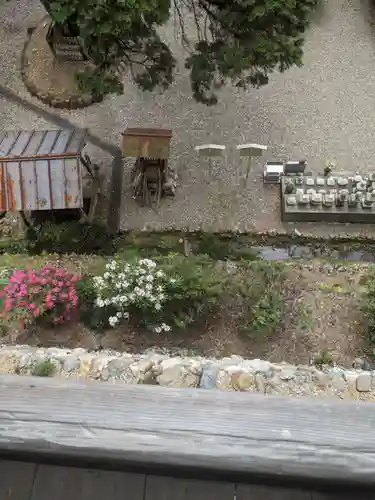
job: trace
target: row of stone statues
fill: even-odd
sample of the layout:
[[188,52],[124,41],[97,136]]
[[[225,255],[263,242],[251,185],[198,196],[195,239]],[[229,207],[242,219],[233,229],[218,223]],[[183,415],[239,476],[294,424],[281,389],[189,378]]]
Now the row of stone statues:
[[311,205],[316,207],[323,206],[332,208],[333,207],[343,207],[346,205],[352,208],[357,208],[360,206],[363,208],[372,208],[375,201],[375,193],[370,192],[363,193],[359,191],[350,194],[348,190],[334,190],[327,192],[322,190],[318,192],[312,189],[305,190],[299,189],[298,188],[295,194],[286,195],[286,201],[287,205],[292,206],[298,205],[303,206]]

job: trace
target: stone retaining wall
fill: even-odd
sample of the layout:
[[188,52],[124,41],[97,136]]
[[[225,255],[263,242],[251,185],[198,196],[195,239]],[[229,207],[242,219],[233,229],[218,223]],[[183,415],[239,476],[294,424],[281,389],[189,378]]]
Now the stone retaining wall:
[[339,367],[330,367],[319,369],[313,366],[297,366],[284,363],[276,364],[256,359],[246,360],[238,356],[233,356],[217,360],[197,357],[173,357],[167,354],[151,351],[141,355],[134,355],[109,351],[88,352],[80,347],[72,350],[56,348],[35,348],[28,346],[1,346],[0,351],[0,374],[33,375],[43,373],[39,368],[48,362],[48,368],[54,370],[50,375],[68,378],[101,380],[113,383],[150,384],[174,387],[186,387],[246,391],[287,396],[331,396],[343,399],[357,399],[371,401],[375,399],[375,372],[361,369],[361,361],[357,363],[358,369],[346,369]]

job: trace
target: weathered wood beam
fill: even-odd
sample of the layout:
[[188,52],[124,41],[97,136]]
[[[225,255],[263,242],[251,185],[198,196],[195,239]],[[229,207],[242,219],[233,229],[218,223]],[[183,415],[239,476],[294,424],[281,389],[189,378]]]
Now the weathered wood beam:
[[182,469],[189,467],[220,472],[243,474],[247,476],[268,475],[273,477],[348,482],[375,486],[375,413],[373,404],[356,402],[340,402],[322,398],[287,398],[235,392],[178,389],[133,385],[70,381],[54,378],[39,378],[15,376],[0,376],[0,452],[41,453],[58,457],[86,458],[147,467],[151,465]]

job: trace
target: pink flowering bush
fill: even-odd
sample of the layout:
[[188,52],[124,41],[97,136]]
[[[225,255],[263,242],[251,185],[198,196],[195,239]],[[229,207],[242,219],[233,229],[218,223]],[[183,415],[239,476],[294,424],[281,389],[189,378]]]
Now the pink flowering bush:
[[77,281],[82,277],[71,273],[64,268],[47,265],[41,269],[15,270],[9,279],[9,283],[3,290],[0,295],[2,299],[2,308],[1,317],[8,323],[17,323],[23,327],[38,320],[45,320],[53,324],[61,324],[70,321],[78,311]]

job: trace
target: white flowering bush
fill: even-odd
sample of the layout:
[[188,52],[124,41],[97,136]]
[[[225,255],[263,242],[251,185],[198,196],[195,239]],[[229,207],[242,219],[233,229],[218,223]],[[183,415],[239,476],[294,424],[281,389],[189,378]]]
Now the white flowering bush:
[[157,333],[168,332],[174,327],[182,328],[193,322],[206,307],[214,304],[219,296],[217,288],[218,282],[209,266],[204,262],[190,260],[180,256],[172,255],[159,262],[147,258],[124,262],[113,260],[107,263],[103,275],[94,277],[93,284],[95,295],[94,306],[103,312],[107,319],[107,324],[113,327],[130,318],[152,329]]
[[93,281],[96,292],[96,307],[105,308],[114,312],[108,319],[110,326],[114,327],[123,319],[128,319],[131,313],[137,310],[142,312],[144,321],[148,326],[152,325],[156,332],[168,331],[172,328],[162,320],[164,303],[168,301],[169,294],[177,283],[177,278],[167,277],[164,271],[158,267],[154,261],[149,259],[142,259],[132,263],[120,263],[114,260],[107,264],[103,276],[94,276]]

